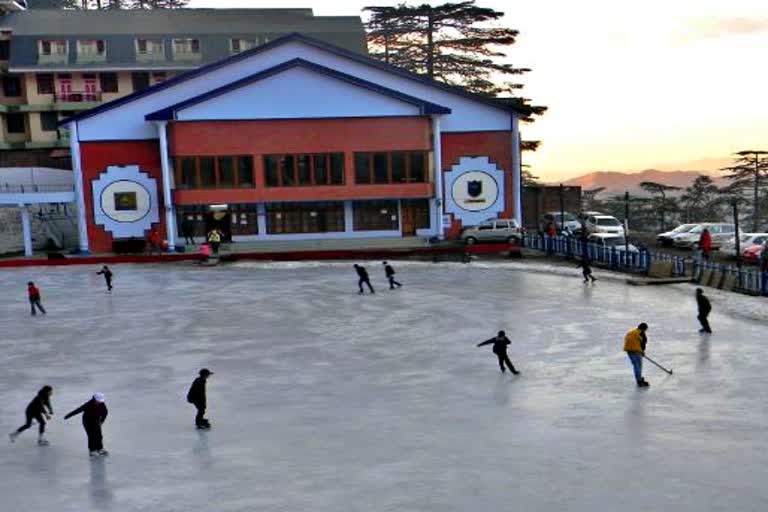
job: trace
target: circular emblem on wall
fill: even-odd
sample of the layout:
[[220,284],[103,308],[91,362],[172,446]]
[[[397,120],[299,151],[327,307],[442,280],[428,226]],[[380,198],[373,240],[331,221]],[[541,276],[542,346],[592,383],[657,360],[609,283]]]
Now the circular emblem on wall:
[[485,210],[489,208],[495,204],[499,194],[499,187],[494,177],[486,172],[476,170],[463,173],[454,180],[452,187],[452,198],[455,204],[461,209],[472,212],[477,212]]
[[111,183],[102,190],[101,197],[101,208],[105,215],[116,222],[135,222],[145,217],[150,212],[151,206],[151,197],[149,191],[141,184],[137,182],[129,180],[120,180]]

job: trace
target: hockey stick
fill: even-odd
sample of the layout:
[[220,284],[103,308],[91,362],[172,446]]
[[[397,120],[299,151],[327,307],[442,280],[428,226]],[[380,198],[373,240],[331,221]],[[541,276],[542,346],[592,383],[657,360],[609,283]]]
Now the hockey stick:
[[673,371],[664,367],[652,359],[647,356],[647,355],[643,354],[643,357],[656,366],[670,375],[672,375]]

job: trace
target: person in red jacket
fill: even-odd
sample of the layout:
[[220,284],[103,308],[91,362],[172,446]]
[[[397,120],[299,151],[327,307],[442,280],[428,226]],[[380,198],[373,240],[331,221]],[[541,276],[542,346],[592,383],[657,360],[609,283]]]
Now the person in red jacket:
[[28,296],[31,308],[31,315],[34,316],[36,315],[36,308],[39,309],[44,316],[46,312],[41,303],[41,296],[40,291],[31,280],[28,284]]
[[699,242],[699,246],[702,252],[702,255],[705,261],[709,260],[710,253],[712,249],[712,238],[709,230],[705,228],[702,232],[700,236]]

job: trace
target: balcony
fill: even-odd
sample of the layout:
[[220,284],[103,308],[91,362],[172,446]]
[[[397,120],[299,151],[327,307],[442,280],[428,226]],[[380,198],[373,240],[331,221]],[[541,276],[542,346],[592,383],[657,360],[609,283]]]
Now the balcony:
[[102,93],[97,91],[71,91],[67,92],[59,92],[54,95],[56,103],[78,103],[89,102],[94,103],[101,102]]

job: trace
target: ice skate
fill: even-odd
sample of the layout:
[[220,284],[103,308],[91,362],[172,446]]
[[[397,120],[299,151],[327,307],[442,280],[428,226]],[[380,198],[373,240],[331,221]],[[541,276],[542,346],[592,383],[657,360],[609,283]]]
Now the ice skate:
[[38,445],[41,446],[47,446],[50,444],[48,440],[42,437],[40,437],[37,442]]
[[103,449],[96,451],[96,453],[100,456],[105,457],[109,455],[109,452]]
[[91,451],[90,450],[89,455],[91,458],[95,458],[98,457],[99,454],[98,451]]
[[13,432],[9,434],[10,441],[11,443],[15,443],[16,438],[18,435],[18,433],[14,432]]

